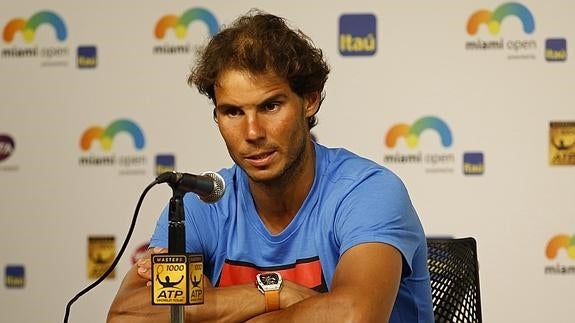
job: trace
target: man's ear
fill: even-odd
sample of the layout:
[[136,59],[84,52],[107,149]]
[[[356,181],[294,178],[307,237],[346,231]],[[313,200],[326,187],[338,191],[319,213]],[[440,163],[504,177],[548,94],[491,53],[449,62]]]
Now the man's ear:
[[307,94],[304,97],[304,101],[306,112],[306,117],[311,117],[315,115],[318,112],[320,104],[321,99],[321,95],[319,91],[315,91]]

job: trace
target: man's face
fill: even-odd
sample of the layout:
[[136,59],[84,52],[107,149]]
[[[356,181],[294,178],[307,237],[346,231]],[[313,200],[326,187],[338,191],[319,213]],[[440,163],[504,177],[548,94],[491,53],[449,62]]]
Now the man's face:
[[303,98],[294,93],[286,81],[272,75],[259,75],[255,76],[243,71],[229,70],[222,73],[219,77],[215,87],[216,108],[215,114],[220,132],[225,142],[230,155],[237,165],[245,170],[251,180],[255,182],[268,182],[286,179],[300,172],[311,155],[311,141],[306,119],[315,113],[318,107],[319,95],[310,95]]

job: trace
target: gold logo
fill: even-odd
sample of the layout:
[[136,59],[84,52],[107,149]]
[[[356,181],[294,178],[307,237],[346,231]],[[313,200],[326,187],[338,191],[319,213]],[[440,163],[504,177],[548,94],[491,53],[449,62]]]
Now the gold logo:
[[550,140],[549,145],[549,161],[550,165],[575,165],[575,121],[571,122],[550,122],[550,129],[549,136]]
[[[112,236],[88,236],[87,274],[89,279],[95,279],[100,278],[111,265],[116,255],[115,248],[115,238]],[[115,278],[115,271],[114,269],[107,278]]]

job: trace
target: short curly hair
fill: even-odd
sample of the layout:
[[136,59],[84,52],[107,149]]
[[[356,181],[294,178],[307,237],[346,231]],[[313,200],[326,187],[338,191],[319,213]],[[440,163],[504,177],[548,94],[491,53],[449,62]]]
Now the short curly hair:
[[[219,33],[212,37],[206,46],[199,50],[196,63],[188,79],[188,84],[196,87],[200,93],[207,96],[216,104],[214,88],[217,79],[221,72],[231,69],[245,70],[252,74],[264,74],[271,73],[286,80],[290,86],[291,90],[300,96],[315,92],[320,92],[320,107],[325,97],[324,86],[327,80],[330,69],[325,60],[321,49],[315,47],[312,40],[301,31],[290,28],[284,18],[263,12],[257,9],[252,9],[246,14],[237,18],[230,26],[225,26]],[[318,123],[315,115],[308,119],[308,125],[310,129]]]

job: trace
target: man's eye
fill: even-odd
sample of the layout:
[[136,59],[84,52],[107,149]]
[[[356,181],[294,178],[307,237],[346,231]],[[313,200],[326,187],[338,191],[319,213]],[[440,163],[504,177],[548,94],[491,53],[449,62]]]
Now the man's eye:
[[225,115],[230,116],[232,117],[237,116],[241,114],[241,111],[238,109],[227,109],[224,113]]
[[277,110],[280,106],[280,103],[278,102],[271,102],[266,104],[265,104],[263,108],[268,111],[273,111]]

